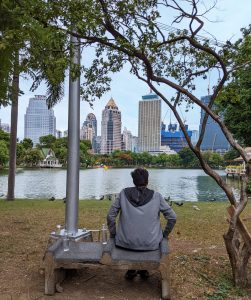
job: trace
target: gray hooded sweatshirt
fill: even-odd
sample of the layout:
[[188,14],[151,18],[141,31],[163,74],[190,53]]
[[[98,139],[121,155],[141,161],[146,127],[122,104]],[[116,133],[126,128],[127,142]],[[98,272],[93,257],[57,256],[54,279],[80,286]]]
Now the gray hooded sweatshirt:
[[[115,244],[121,247],[134,250],[155,250],[159,248],[159,244],[163,238],[168,236],[175,224],[176,220],[176,214],[166,202],[160,193],[150,190],[145,187],[140,188],[135,187],[122,190],[111,206],[107,216],[107,222],[111,237],[115,237]],[[162,212],[164,216],[168,221],[168,222],[163,233],[162,231],[160,221],[160,212]],[[118,224],[116,230],[116,217],[120,212]]]

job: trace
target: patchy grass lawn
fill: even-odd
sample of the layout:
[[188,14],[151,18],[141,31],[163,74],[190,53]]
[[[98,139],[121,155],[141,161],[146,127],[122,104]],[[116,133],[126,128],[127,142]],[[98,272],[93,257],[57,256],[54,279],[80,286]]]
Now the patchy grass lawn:
[[[113,272],[88,270],[74,274],[63,284],[64,292],[53,296],[43,296],[43,289],[44,285],[43,276],[41,271],[43,255],[47,245],[49,233],[55,229],[57,224],[64,224],[65,205],[62,200],[49,201],[45,200],[24,200],[20,199],[12,202],[0,201],[0,300],[9,299],[128,299],[160,299],[161,292],[160,285],[160,278],[158,273],[152,273],[147,282],[134,281],[129,283],[124,280],[123,272],[117,271]],[[231,279],[231,270],[222,235],[228,229],[227,218],[227,202],[200,202],[198,203],[186,203],[182,206],[172,205],[178,216],[177,223],[170,239],[172,251],[171,255],[172,299],[208,299],[212,300],[231,299],[251,299],[251,285],[244,290],[234,288]],[[103,223],[106,223],[106,214],[111,203],[107,201],[86,200],[79,202],[79,228],[100,229]],[[246,226],[251,230],[251,204],[249,203],[243,214]],[[201,210],[194,210],[194,204]],[[249,274],[251,274],[251,266],[249,261]]]

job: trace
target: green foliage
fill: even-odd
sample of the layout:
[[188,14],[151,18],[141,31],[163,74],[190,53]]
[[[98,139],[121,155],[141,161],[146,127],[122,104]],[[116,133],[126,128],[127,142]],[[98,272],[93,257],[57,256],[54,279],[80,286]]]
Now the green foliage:
[[247,184],[247,192],[251,194],[251,182],[250,180]]
[[6,132],[1,129],[0,130],[0,141],[4,141],[6,143],[7,147],[9,147],[10,139],[10,134]]
[[179,155],[181,159],[182,165],[185,167],[192,167],[192,168],[200,166],[197,158],[190,148],[186,147],[179,152]]
[[8,148],[5,142],[6,141],[0,140],[0,166],[2,166],[6,165],[6,164],[8,161],[9,157],[9,153]]
[[[237,140],[242,144],[246,146],[250,146],[251,144],[251,74],[251,68],[250,64],[247,64],[241,68],[237,68],[233,73],[232,79],[228,84],[223,90],[217,100],[217,104],[224,115],[224,121]],[[235,52],[234,61],[235,65],[237,65],[245,62],[246,58],[250,60],[251,54],[251,24],[248,29],[243,29],[243,36],[240,40],[235,43]]]
[[25,151],[24,161],[25,165],[30,167],[37,166],[39,162],[40,161],[44,158],[43,157],[39,149],[33,148]]
[[223,164],[223,159],[221,155],[217,153],[210,151],[206,151],[203,153],[203,157],[208,164],[213,168],[217,168]]
[[33,147],[33,143],[31,139],[29,138],[24,138],[23,141],[20,142],[20,143],[23,147],[25,150],[31,149]]
[[26,152],[26,150],[22,143],[21,141],[21,143],[17,143],[16,148],[16,163],[17,165],[21,165],[24,161],[24,157]]
[[231,149],[226,153],[224,154],[223,158],[226,163],[229,163],[227,162],[231,161],[236,158],[240,156],[239,152],[236,150],[232,148],[233,149]]
[[39,139],[39,143],[40,141],[39,147],[50,148],[52,148],[56,140],[56,137],[50,134],[51,135],[41,136]]

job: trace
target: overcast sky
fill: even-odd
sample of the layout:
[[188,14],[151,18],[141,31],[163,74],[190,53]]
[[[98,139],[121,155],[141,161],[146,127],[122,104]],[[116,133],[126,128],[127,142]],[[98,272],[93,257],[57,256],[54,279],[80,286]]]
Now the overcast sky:
[[[93,110],[86,102],[81,102],[81,113],[80,120],[82,125],[88,113],[92,112],[96,115],[98,124],[98,134],[100,134],[101,118],[102,110],[111,97],[113,97],[122,115],[122,128],[127,127],[134,135],[138,135],[138,101],[141,100],[142,95],[149,93],[149,89],[141,82],[129,74],[128,70],[124,69],[123,71],[113,76],[111,87],[111,91],[98,100],[94,103]],[[219,40],[224,41],[230,39],[234,41],[240,37],[240,28],[248,26],[251,21],[251,0],[218,0],[217,9],[210,13],[209,19],[216,22],[209,22],[205,24],[205,29],[212,34]],[[34,94],[29,91],[31,83],[27,80],[21,79],[21,88],[24,92],[24,95],[20,97],[19,106],[18,137],[23,140],[24,132],[24,117],[29,99],[35,95],[44,95],[46,92],[46,87],[41,85]],[[63,100],[53,108],[56,118],[57,130],[67,130],[68,91],[68,82],[65,83],[65,96]],[[190,129],[198,129],[199,125],[200,111],[197,107],[190,112],[186,113],[182,111],[183,118],[185,119]],[[0,118],[3,123],[10,123],[10,107],[0,109]],[[162,118],[167,124],[170,119],[170,113],[164,103],[162,103]],[[206,86],[197,88],[197,92],[196,96],[201,96],[205,95]],[[88,60],[88,53],[83,53],[82,60]],[[172,121],[175,121],[172,116]]]

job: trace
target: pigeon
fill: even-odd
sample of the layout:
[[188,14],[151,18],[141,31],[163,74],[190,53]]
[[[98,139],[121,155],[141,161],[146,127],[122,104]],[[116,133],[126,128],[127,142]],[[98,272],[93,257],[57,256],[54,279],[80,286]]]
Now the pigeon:
[[55,199],[55,197],[51,197],[50,199],[49,197],[49,201],[54,201]]
[[183,202],[174,202],[176,205],[181,206],[185,203]]

